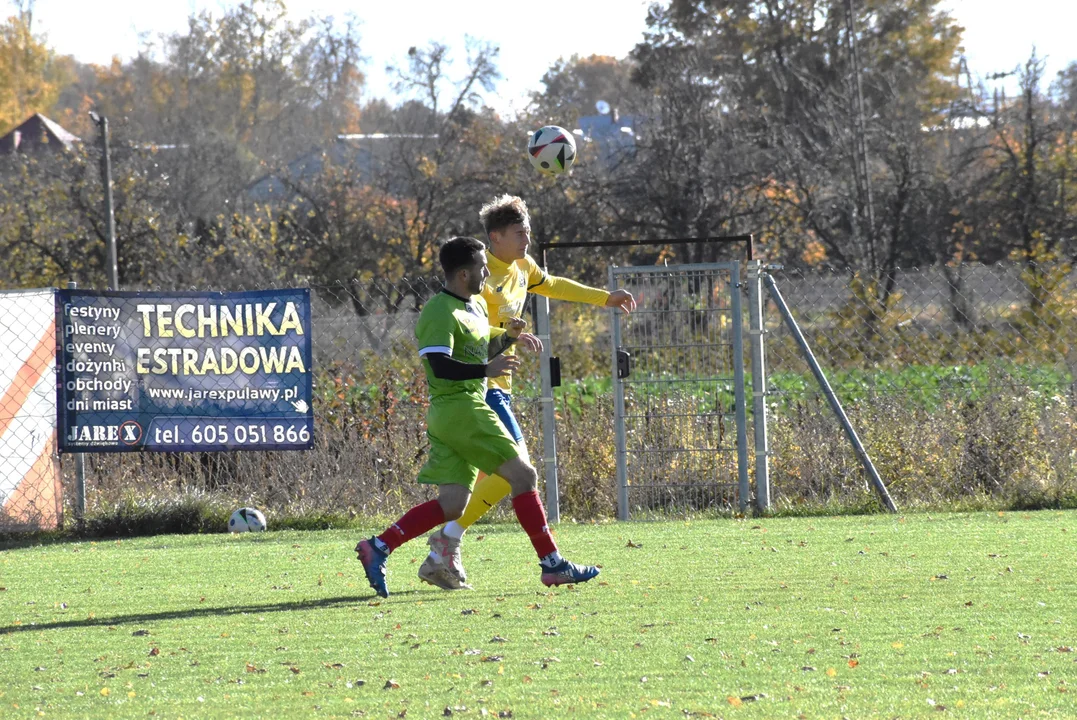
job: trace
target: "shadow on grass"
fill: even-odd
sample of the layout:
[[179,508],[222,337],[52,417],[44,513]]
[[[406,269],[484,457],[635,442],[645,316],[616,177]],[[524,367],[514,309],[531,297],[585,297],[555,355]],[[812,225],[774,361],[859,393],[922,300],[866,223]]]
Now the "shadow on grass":
[[[348,596],[256,605],[242,605],[223,607],[200,607],[150,613],[141,613],[20,625],[0,626],[0,637],[26,631],[40,631],[75,628],[104,627],[131,624],[138,624],[169,620],[180,620],[212,616],[226,616],[240,614],[260,614],[336,607],[359,603],[369,604],[373,606],[392,605],[395,599],[405,598],[412,603],[412,597],[421,595],[423,603],[443,601],[456,597],[455,593],[434,593],[417,590],[407,590],[392,593],[389,599],[380,598],[377,594]],[[534,595],[531,591],[490,594],[499,598]]]
[[[391,604],[393,599],[420,594],[416,589],[394,593],[386,600],[374,594],[349,596],[255,605],[242,605],[222,607],[199,607],[157,612],[66,620],[44,623],[0,626],[0,636],[29,631],[39,631],[70,628],[81,628],[145,623],[168,620],[178,620],[212,616],[226,616],[240,614],[260,614],[335,607],[375,601],[379,604]],[[423,598],[423,603],[445,599],[436,595]]]

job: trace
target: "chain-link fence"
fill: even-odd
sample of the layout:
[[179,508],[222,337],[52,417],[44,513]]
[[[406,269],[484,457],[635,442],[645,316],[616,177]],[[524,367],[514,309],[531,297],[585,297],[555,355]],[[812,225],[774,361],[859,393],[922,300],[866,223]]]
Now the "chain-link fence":
[[0,293],[0,531],[53,529],[62,522],[59,468],[56,458],[55,331],[53,292],[47,289]]
[[[1073,385],[1077,345],[1074,328],[1077,296],[1068,268],[1006,265],[902,271],[878,281],[840,272],[776,272],[772,273],[898,504],[1000,495],[1012,503],[1046,504],[1074,495],[1077,457]],[[150,506],[184,494],[206,494],[290,513],[392,513],[426,494],[413,480],[425,456],[426,385],[415,354],[413,331],[418,310],[441,285],[434,277],[311,288],[313,329],[315,448],[307,452],[151,453],[85,456],[89,515],[120,504]],[[617,510],[609,309],[554,301],[551,305],[552,350],[561,358],[562,386],[555,390],[562,518],[614,516]],[[765,309],[773,499],[777,508],[804,503],[871,501],[861,469],[772,304]],[[514,388],[515,408],[534,458],[543,447],[537,358],[527,356]],[[63,475],[68,503],[74,496],[74,461],[64,455]]]
[[[1077,436],[1074,432],[1077,364],[1077,288],[1069,267],[1006,264],[902,270],[877,278],[834,272],[773,272],[775,280],[898,504],[945,500],[974,502],[984,497],[1037,506],[1064,503],[1076,493]],[[769,424],[772,450],[771,479],[777,503],[823,502],[867,494],[859,466],[779,314],[771,303],[766,309]]]

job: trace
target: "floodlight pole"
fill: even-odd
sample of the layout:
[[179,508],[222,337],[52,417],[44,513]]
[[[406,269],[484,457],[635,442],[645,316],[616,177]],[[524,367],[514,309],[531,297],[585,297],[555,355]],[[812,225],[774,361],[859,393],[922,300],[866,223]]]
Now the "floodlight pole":
[[108,118],[92,111],[88,114],[98,127],[102,154],[101,165],[102,182],[104,190],[104,213],[107,233],[106,238],[108,259],[107,268],[109,276],[109,290],[119,290],[118,269],[118,262],[112,184],[112,175],[110,155]]

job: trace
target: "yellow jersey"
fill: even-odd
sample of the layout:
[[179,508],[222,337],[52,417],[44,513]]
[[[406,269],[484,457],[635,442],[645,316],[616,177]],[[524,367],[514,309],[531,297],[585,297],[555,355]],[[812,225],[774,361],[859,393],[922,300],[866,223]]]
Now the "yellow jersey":
[[[507,264],[488,252],[487,259],[490,275],[481,294],[488,307],[490,326],[503,328],[508,319],[522,316],[528,292],[532,292],[549,298],[604,306],[610,296],[608,291],[583,285],[569,279],[548,275],[529,255]],[[511,375],[489,379],[489,387],[511,392]],[[505,354],[514,354],[514,346],[510,346]]]

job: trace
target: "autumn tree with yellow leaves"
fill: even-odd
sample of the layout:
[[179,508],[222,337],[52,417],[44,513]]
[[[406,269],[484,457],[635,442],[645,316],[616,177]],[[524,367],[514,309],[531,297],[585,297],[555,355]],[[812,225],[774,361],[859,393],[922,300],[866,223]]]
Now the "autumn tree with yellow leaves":
[[72,78],[73,62],[68,58],[57,55],[46,43],[44,39],[33,32],[32,2],[19,6],[17,14],[8,17],[0,26],[0,134],[4,134],[35,113],[49,111],[57,101],[62,91]]

